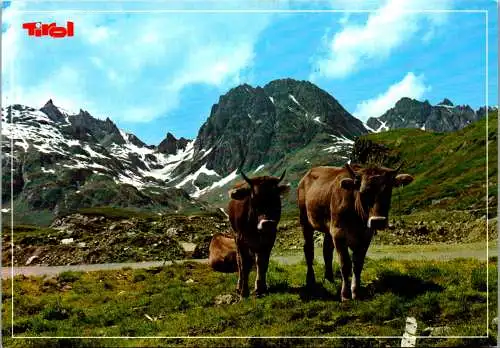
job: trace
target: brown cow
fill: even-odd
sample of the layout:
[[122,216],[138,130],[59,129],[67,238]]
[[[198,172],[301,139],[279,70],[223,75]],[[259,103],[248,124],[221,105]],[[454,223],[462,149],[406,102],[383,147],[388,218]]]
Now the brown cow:
[[[306,282],[309,287],[315,284],[313,265],[314,253],[313,230],[324,232],[323,254],[325,265],[325,279],[333,281],[332,259],[335,248],[339,256],[342,279],[341,300],[349,300],[352,290],[352,299],[357,298],[360,284],[360,277],[364,262],[365,256],[373,235],[377,229],[383,229],[387,227],[393,186],[397,187],[409,184],[413,181],[413,176],[406,174],[397,174],[401,166],[395,170],[383,167],[352,165],[346,164],[345,168],[331,167],[320,167],[312,168],[301,180],[298,187],[298,202],[300,213],[300,222],[303,228],[303,233],[305,241],[304,250],[307,266],[307,273]],[[348,284],[353,267],[354,273],[350,290]],[[348,249],[352,250],[353,257],[352,266]]]
[[234,232],[237,249],[238,272],[239,276],[237,290],[241,297],[249,296],[248,283],[248,276],[251,268],[255,261],[257,271],[255,286],[255,294],[259,296],[267,292],[266,275],[271,251],[274,245],[278,225],[281,213],[281,202],[280,195],[289,190],[289,185],[279,185],[284,177],[285,171],[280,178],[267,176],[255,177],[250,179],[241,171],[242,176],[246,182],[238,185],[229,191],[231,199],[228,208],[229,219]]
[[237,272],[236,248],[235,240],[233,236],[220,233],[213,236],[209,246],[209,258],[208,260],[209,264],[215,271],[228,273]]

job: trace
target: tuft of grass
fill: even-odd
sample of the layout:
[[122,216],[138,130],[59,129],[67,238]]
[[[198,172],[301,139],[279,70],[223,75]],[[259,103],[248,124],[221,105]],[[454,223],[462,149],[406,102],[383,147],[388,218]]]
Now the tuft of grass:
[[80,279],[83,273],[82,272],[66,271],[59,274],[58,279],[60,282],[71,283],[76,281]]

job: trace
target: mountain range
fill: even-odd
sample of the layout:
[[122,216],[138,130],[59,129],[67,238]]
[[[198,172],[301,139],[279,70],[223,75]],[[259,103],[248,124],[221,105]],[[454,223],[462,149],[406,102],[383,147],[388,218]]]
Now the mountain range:
[[[406,128],[418,128],[438,132],[445,132],[456,131],[473,122],[477,121],[486,115],[486,108],[483,107],[475,111],[469,105],[454,105],[450,100],[446,98],[441,102],[434,106],[426,100],[422,102],[411,98],[404,97],[397,102],[394,107],[390,109],[381,116],[369,118],[366,123],[370,130],[376,132],[393,129]],[[493,107],[489,107],[489,112],[497,109]]]
[[177,138],[169,132],[159,145],[147,145],[134,135],[121,130],[108,118],[101,121],[82,109],[78,114],[70,114],[50,100],[40,109],[22,105],[12,105],[2,109],[2,148],[3,186],[2,197],[4,204],[10,202],[11,164],[14,207],[15,212],[25,212],[26,217],[37,217],[29,212],[41,210],[54,214],[69,212],[82,208],[105,205],[175,211],[210,209],[199,197],[216,204],[226,201],[225,188],[238,177],[237,170],[241,163],[248,175],[275,174],[287,168],[287,178],[293,185],[308,168],[315,165],[341,165],[349,159],[355,139],[364,134],[398,128],[418,128],[442,132],[457,130],[483,117],[486,113],[484,108],[475,111],[468,106],[455,106],[447,99],[435,106],[404,97],[395,106],[379,117],[369,119],[365,124],[353,116],[331,95],[309,82],[290,79],[279,79],[258,88],[244,84],[227,91],[212,107],[208,118],[200,128],[195,139]]

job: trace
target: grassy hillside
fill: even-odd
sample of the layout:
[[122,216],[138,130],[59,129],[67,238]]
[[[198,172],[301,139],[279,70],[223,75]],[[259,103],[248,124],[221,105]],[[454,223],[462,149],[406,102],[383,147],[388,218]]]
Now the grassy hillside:
[[[438,133],[428,132],[416,129],[402,129],[365,136],[370,140],[385,145],[391,149],[389,156],[406,161],[402,170],[415,176],[414,182],[405,188],[395,190],[393,196],[393,211],[398,212],[400,202],[401,213],[407,213],[438,208],[454,209],[461,210],[474,209],[485,210],[487,201],[486,194],[486,182],[488,177],[488,204],[492,213],[496,213],[496,207],[498,186],[497,175],[497,152],[498,114],[490,113],[488,120],[484,119],[474,123],[459,131],[451,133]],[[488,154],[485,152],[488,143]],[[488,165],[485,159],[488,155]],[[488,125],[488,134],[485,130]]]

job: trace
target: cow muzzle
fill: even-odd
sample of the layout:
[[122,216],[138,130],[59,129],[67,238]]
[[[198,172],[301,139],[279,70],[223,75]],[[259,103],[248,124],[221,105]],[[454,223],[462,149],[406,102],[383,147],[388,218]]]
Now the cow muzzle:
[[275,228],[277,224],[275,220],[262,219],[258,221],[257,229],[260,231],[267,230]]
[[373,216],[368,219],[367,227],[373,229],[377,230],[378,229],[385,229],[387,226],[388,219],[386,217],[378,216]]

